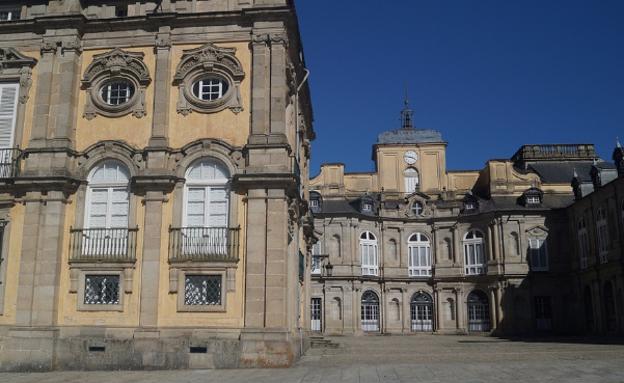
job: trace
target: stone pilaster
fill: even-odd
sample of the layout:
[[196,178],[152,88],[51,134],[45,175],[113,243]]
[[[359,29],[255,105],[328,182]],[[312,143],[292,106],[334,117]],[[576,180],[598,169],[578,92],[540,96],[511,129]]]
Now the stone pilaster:
[[166,200],[163,191],[157,190],[149,190],[145,192],[144,202],[145,208],[145,215],[143,239],[143,249],[141,271],[140,314],[139,321],[140,327],[147,328],[152,328],[157,326],[159,301],[159,288],[160,268],[162,225],[163,206]]
[[287,65],[287,39],[285,35],[279,34],[274,34],[270,36],[271,46],[271,56],[270,75],[271,79],[270,86],[270,143],[287,143],[286,132],[286,109],[288,94]]
[[56,43],[45,41],[41,47],[41,58],[38,63],[37,68],[37,84],[36,93],[34,99],[35,104],[34,109],[34,115],[30,141],[30,147],[45,147],[46,143],[48,122],[50,115],[50,110],[52,83],[55,59],[57,48]]
[[252,83],[251,128],[250,143],[266,144],[266,137],[269,133],[270,129],[270,89],[271,85],[270,68],[271,52],[269,46],[268,35],[259,34],[254,36],[251,43],[252,57]]
[[24,233],[29,233],[23,237],[21,262],[19,276],[16,324],[20,326],[52,326],[56,324],[61,257],[63,250],[63,239],[66,234],[64,230],[66,199],[64,193],[60,191],[49,191],[46,196],[39,193],[31,193],[25,198],[26,208],[24,226]]
[[254,189],[248,191],[247,207],[247,218],[248,226],[246,230],[247,239],[246,242],[246,259],[245,310],[244,319],[245,327],[257,328],[261,328],[265,326],[265,309],[267,261],[266,257],[267,241],[266,235],[267,207],[266,191],[263,189]]
[[167,146],[168,142],[169,108],[170,93],[171,87],[170,75],[171,71],[171,44],[170,27],[164,26],[159,29],[156,39],[155,53],[156,57],[156,66],[154,80],[154,95],[152,131],[150,139],[149,145],[153,147],[160,147]]

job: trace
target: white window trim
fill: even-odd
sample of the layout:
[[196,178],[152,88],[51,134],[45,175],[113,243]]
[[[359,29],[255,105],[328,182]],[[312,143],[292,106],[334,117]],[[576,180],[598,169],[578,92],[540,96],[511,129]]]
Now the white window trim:
[[0,116],[3,118],[11,118],[11,123],[9,135],[8,146],[4,147],[0,147],[0,149],[13,148],[14,144],[16,125],[18,107],[18,103],[20,88],[20,83],[2,83],[0,86],[0,94],[4,93],[4,90],[12,88],[15,92],[15,96],[13,101],[12,110],[12,114],[9,116]]
[[[226,205],[225,210],[227,215],[225,227],[229,227],[229,223],[230,191],[228,187],[229,178],[202,179],[202,180],[193,179],[189,178],[189,174],[192,168],[197,164],[206,159],[200,159],[199,161],[194,163],[187,169],[186,176],[186,182],[184,187],[182,224],[183,228],[188,226],[188,206],[189,196],[188,198],[189,189],[194,188],[204,188],[204,227],[212,227],[205,224],[209,221],[210,199],[210,192],[212,188],[222,188],[225,190],[226,200]],[[224,168],[222,169],[227,170],[224,165],[218,164]]]
[[608,261],[609,247],[609,240],[608,225],[606,215],[604,209],[599,209],[597,214],[598,218],[596,225],[598,245],[599,258],[601,263],[605,263]]
[[[316,275],[320,275],[322,270],[321,261],[320,255],[322,254],[322,249],[321,244],[322,243],[318,242],[312,246],[312,257],[311,270],[311,274]],[[314,262],[317,261],[317,263]]]
[[[464,270],[466,275],[482,275],[487,273],[487,262],[485,253],[483,233],[477,230],[470,230],[465,236],[463,241],[464,255]],[[471,248],[475,255],[475,263],[470,263],[469,254]],[[481,237],[468,239],[468,235],[474,232],[481,234]],[[477,254],[476,249],[480,249],[479,254],[482,262],[476,262]]]
[[[367,276],[379,276],[379,266],[378,243],[376,238],[371,232],[364,232],[368,233],[367,237],[371,236],[376,239],[362,239],[360,235],[359,247],[361,264],[361,269],[362,275]],[[364,262],[364,248],[372,249],[372,257],[369,252],[369,263]],[[371,261],[370,258],[374,258]]]
[[[126,212],[127,222],[125,226],[119,228],[129,228],[130,210],[130,202],[129,181],[127,182],[113,182],[93,183],[89,182],[86,195],[85,204],[85,216],[84,220],[86,229],[91,228],[112,228],[111,224],[112,210],[112,196],[114,191],[117,190],[124,189],[128,194],[128,208]],[[93,194],[93,189],[107,189],[106,223],[104,227],[93,227],[91,221],[91,213]],[[94,172],[101,166],[107,163],[116,163],[114,160],[112,161],[105,161],[92,169],[89,179],[93,176]]]
[[[432,275],[432,264],[431,247],[430,242],[424,234],[420,233],[414,233],[409,237],[408,246],[408,275],[411,277],[428,277]],[[425,265],[414,265],[414,261],[419,260],[422,249],[425,253]],[[412,237],[418,234],[418,239],[415,241],[411,241]]]
[[586,270],[588,266],[589,254],[589,243],[588,232],[584,224],[583,227],[578,230],[579,254],[580,268]]
[[543,238],[529,238],[528,240],[530,257],[529,258],[530,266],[532,271],[549,271],[549,263],[547,247],[547,240]]

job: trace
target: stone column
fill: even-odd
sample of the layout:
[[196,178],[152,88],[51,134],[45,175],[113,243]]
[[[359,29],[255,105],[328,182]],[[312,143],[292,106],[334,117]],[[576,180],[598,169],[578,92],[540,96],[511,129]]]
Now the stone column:
[[46,143],[48,122],[50,115],[50,105],[51,99],[52,81],[54,70],[54,65],[57,48],[56,43],[47,41],[42,44],[41,49],[41,58],[37,65],[37,86],[34,101],[34,112],[32,128],[29,146],[34,147],[45,147]]
[[288,42],[285,34],[270,34],[271,49],[270,70],[270,127],[271,143],[287,143],[286,132],[286,109],[288,94],[288,83],[286,71],[287,67],[287,46]]
[[64,193],[60,191],[49,191],[46,196],[36,193],[28,194],[25,199],[26,206],[24,226],[24,235],[22,245],[22,254],[19,274],[18,293],[16,312],[16,326],[52,326],[56,324],[59,289],[59,280],[64,236],[69,234],[64,231],[66,199]]
[[147,190],[144,197],[145,213],[143,232],[143,249],[141,271],[140,316],[139,321],[140,327],[147,328],[153,328],[157,327],[158,321],[160,264],[160,259],[162,251],[161,242],[163,206],[166,200],[164,192],[157,190]]
[[152,129],[149,146],[156,147],[163,147],[168,145],[169,110],[169,106],[171,85],[170,77],[171,69],[171,47],[170,26],[161,26],[159,30],[156,40],[155,52],[156,64],[154,79],[154,91],[153,120]]
[[494,331],[496,330],[498,322],[496,306],[497,306],[497,302],[495,292],[495,288],[490,288],[489,294],[490,296],[490,300],[489,298],[490,303],[489,307],[490,307],[491,326],[491,330]]
[[251,44],[252,56],[252,82],[251,129],[250,143],[254,143],[259,144],[266,143],[266,138],[270,130],[270,113],[271,107],[270,100],[270,59],[271,53],[268,44],[269,35],[259,34],[254,36]]
[[460,251],[461,246],[460,245],[460,241],[459,237],[458,228],[457,227],[453,227],[451,228],[453,240],[452,256],[453,260],[453,266],[456,266],[461,264],[462,262],[460,256],[463,257],[463,252]]
[[456,322],[458,331],[461,330],[466,330],[467,318],[464,322],[464,313],[465,305],[463,301],[463,292],[460,288],[455,290],[456,302]]
[[77,114],[80,75],[81,42],[76,30],[71,35],[62,38],[60,50],[57,50],[57,55],[55,65],[54,76],[52,82],[50,98],[50,116],[53,117],[48,120],[48,146],[63,147],[72,147],[75,133],[75,126]]
[[434,308],[433,306],[435,316],[434,327],[434,331],[437,332],[441,329],[441,317],[440,313],[442,305],[440,301],[440,295],[439,291],[436,287],[433,292],[434,292]]
[[245,327],[257,328],[261,328],[265,326],[265,322],[266,266],[267,261],[266,257],[267,239],[266,234],[267,212],[267,197],[265,189],[254,189],[248,191],[247,198],[247,220],[248,224],[246,230],[246,264],[245,269],[246,273],[245,290],[245,308],[244,319]]

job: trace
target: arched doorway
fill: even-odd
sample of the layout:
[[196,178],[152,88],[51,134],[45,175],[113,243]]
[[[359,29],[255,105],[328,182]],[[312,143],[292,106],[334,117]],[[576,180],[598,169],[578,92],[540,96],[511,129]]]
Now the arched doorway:
[[429,294],[423,292],[415,293],[412,298],[410,307],[411,315],[411,330],[415,332],[428,332],[433,331],[433,300]]
[[363,331],[368,332],[375,332],[379,331],[379,296],[374,292],[369,290],[364,292],[361,299],[361,326]]
[[488,299],[485,293],[476,289],[470,293],[467,300],[468,316],[468,330],[471,332],[486,332],[490,330],[491,326],[490,322],[489,303]]

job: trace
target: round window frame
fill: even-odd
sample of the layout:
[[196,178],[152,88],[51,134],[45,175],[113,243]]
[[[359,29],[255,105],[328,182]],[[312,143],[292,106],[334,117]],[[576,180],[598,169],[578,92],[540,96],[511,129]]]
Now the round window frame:
[[[102,115],[110,117],[118,117],[132,112],[135,105],[138,101],[140,94],[140,84],[133,77],[122,74],[114,76],[109,76],[100,78],[95,82],[90,91],[90,96],[94,105]],[[133,95],[124,103],[117,105],[111,105],[104,100],[102,96],[102,88],[111,83],[124,81],[130,83],[134,88]]]
[[[184,89],[182,90],[187,101],[196,108],[207,111],[220,111],[227,108],[236,90],[235,83],[232,77],[223,72],[215,70],[211,71],[196,70],[188,75],[184,80]],[[198,81],[209,78],[215,78],[220,79],[227,84],[227,90],[223,95],[223,96],[215,100],[203,100],[196,96],[193,91],[193,87]]]

